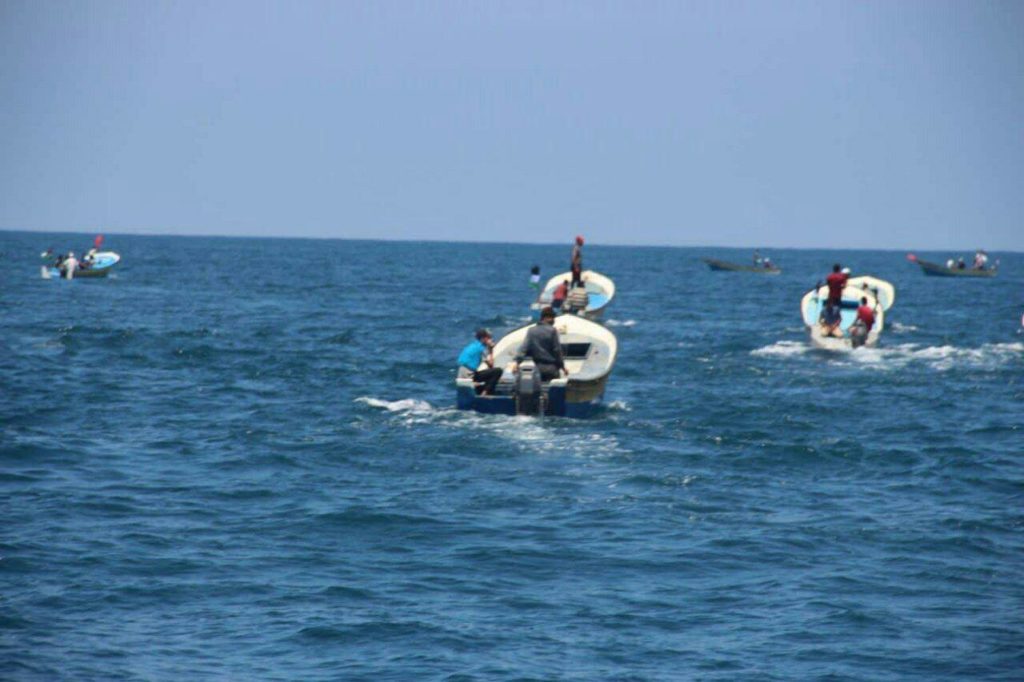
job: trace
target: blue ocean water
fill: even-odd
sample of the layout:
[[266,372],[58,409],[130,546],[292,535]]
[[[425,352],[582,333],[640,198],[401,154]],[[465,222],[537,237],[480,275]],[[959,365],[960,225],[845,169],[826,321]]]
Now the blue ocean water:
[[[3,333],[0,343],[0,679],[521,680],[908,680],[1021,679],[1024,674],[1024,335],[1024,254],[1000,254],[1003,272],[991,282],[928,278],[896,251],[771,251],[785,271],[778,278],[709,272],[699,256],[746,260],[750,253],[735,250],[586,246],[585,264],[614,277],[620,290],[605,320],[620,338],[620,353],[602,414],[589,420],[511,418],[454,411],[454,357],[480,324],[501,333],[527,320],[529,267],[538,263],[546,276],[565,269],[569,246],[107,236],[107,245],[125,259],[108,280],[44,281],[38,275],[40,250],[88,247],[88,236],[0,233]],[[898,295],[879,348],[832,356],[807,348],[799,314],[799,297],[836,261],[894,282]]]

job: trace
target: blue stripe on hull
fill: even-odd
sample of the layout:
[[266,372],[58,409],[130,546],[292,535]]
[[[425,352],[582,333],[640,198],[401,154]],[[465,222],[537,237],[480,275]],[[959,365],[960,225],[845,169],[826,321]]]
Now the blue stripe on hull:
[[[502,414],[512,416],[516,415],[515,400],[512,396],[503,396],[487,397],[477,396],[474,390],[466,387],[458,387],[457,392],[457,408],[461,410],[472,410],[485,414]],[[566,402],[564,388],[549,389],[547,410],[545,414],[549,416],[559,416],[573,418],[586,418],[595,414],[601,406],[603,395],[592,401],[586,402]]]

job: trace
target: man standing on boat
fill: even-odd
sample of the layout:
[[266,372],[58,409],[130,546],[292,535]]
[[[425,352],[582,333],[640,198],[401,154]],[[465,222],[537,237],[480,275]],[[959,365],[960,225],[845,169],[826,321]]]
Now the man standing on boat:
[[554,328],[555,312],[549,305],[541,310],[540,322],[529,329],[523,343],[518,350],[515,359],[517,364],[522,362],[526,357],[532,358],[543,381],[549,381],[559,377],[561,371],[568,375],[568,371],[565,367],[561,343],[557,330]]
[[[458,359],[459,365],[471,373],[473,382],[483,382],[482,395],[492,395],[496,386],[502,375],[503,369],[493,367],[493,344],[492,336],[489,330],[482,328],[476,331],[476,340],[467,345],[461,352]],[[479,370],[481,363],[487,364],[487,369]]]
[[572,287],[582,280],[582,248],[584,243],[584,239],[581,235],[577,235],[575,239],[575,243],[572,250],[571,261]]
[[840,305],[843,289],[845,288],[848,278],[848,273],[841,272],[841,265],[837,262],[833,267],[833,271],[826,279],[829,291],[828,295],[827,304],[839,306]]
[[60,270],[62,277],[69,280],[73,279],[76,271],[78,267],[79,261],[76,259],[73,251],[69,251],[67,257],[62,262],[60,266]]

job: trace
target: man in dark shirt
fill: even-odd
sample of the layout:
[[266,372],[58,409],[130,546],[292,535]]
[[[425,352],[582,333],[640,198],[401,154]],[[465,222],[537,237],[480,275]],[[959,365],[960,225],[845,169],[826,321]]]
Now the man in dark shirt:
[[572,280],[572,287],[582,280],[582,248],[585,240],[579,234],[575,239],[571,257],[571,266],[570,268]]
[[841,272],[841,265],[837,263],[833,267],[833,271],[826,279],[829,291],[827,303],[838,306],[841,300],[842,292],[846,285],[848,279],[848,275]]
[[553,325],[555,318],[554,310],[548,306],[541,311],[540,322],[529,329],[523,343],[517,351],[516,362],[520,363],[526,357],[532,358],[543,381],[549,381],[558,377],[561,371],[568,375],[564,362],[560,339],[557,331]]

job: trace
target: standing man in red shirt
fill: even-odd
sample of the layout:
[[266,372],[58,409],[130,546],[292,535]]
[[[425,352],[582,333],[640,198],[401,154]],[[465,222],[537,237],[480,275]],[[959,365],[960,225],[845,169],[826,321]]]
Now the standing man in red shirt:
[[848,274],[841,272],[841,265],[837,263],[833,267],[833,271],[826,279],[829,291],[827,303],[838,306],[841,300],[842,292],[846,285],[848,278]]

